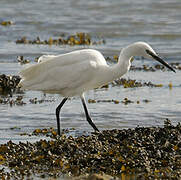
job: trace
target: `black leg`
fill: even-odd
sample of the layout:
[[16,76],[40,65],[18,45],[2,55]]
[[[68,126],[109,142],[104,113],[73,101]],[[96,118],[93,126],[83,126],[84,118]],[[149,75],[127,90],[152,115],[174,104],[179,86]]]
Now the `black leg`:
[[68,98],[64,98],[57,108],[56,107],[56,111],[57,125],[58,131],[58,135],[60,135],[60,116],[59,118],[60,111],[62,107]]
[[92,126],[95,131],[100,131],[98,129],[91,119],[86,106],[85,100],[83,96],[81,96],[81,99],[84,109],[88,123]]

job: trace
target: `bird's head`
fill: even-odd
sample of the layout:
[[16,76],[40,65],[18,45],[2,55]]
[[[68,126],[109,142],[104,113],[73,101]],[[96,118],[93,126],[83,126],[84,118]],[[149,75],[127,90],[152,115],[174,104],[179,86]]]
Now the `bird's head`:
[[144,42],[138,42],[134,43],[130,45],[126,48],[125,49],[126,56],[142,56],[147,59],[150,59],[158,61],[160,63],[168,68],[174,72],[176,72],[169,64],[159,57],[157,53],[154,51],[150,45]]

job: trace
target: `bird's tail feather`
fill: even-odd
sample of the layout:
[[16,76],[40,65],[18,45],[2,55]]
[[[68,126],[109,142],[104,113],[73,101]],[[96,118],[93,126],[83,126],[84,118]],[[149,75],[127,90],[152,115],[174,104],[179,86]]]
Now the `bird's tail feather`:
[[32,65],[27,67],[19,72],[20,77],[22,78],[19,84],[18,83],[18,87],[22,88],[23,89],[24,89],[30,86],[38,79],[36,78],[42,75],[39,73],[41,68],[43,67],[39,67],[39,64],[34,64],[36,65]]
[[36,66],[38,65],[33,65],[29,66],[19,72],[19,75],[24,79],[28,79],[32,77],[33,76],[35,76],[38,68]]

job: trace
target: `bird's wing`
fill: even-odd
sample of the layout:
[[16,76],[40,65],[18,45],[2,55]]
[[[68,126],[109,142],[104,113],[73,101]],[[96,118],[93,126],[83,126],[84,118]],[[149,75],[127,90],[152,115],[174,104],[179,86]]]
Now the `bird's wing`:
[[56,55],[43,55],[38,58],[38,63],[40,63],[44,61],[50,60],[56,57]]
[[86,49],[84,50],[74,51],[69,53],[58,55],[57,56],[51,55],[47,55],[41,58],[40,59],[41,63],[26,66],[24,69],[19,72],[19,75],[24,79],[28,80],[34,78],[36,78],[42,74],[40,73],[46,73],[45,71],[49,70],[47,69],[51,69],[54,67],[62,67],[79,63],[86,61],[95,61],[97,64],[106,65],[106,62],[102,54],[99,52],[95,50],[90,49]]
[[86,62],[76,63],[72,65],[66,65],[62,67],[55,67],[47,71],[46,76],[41,78],[41,86],[39,86],[37,82],[36,85],[34,87],[41,87],[42,90],[46,91],[62,91],[66,89],[67,90],[79,88],[82,84],[84,84],[88,82],[93,78],[93,74],[95,74],[96,68],[96,63],[94,62],[88,61],[84,61]]
[[48,60],[42,62],[28,67],[20,72],[21,78],[22,76],[22,80],[20,83],[25,87],[23,88],[38,90],[59,90],[67,88],[74,88],[79,85],[84,83],[92,78],[98,65],[102,65],[106,64],[106,63],[102,54],[97,51],[93,50],[82,50],[80,51],[76,51],[62,55],[57,56]]

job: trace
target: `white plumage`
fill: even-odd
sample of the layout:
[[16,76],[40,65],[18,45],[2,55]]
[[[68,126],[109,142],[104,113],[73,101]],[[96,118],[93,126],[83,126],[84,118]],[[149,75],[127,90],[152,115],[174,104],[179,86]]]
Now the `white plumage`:
[[[22,77],[20,84],[24,89],[39,90],[50,93],[57,93],[61,94],[66,97],[74,96],[76,95],[80,95],[85,91],[97,87],[103,83],[98,82],[99,78],[99,73],[101,73],[102,69],[107,68],[108,66],[104,58],[101,53],[95,50],[89,49],[84,50],[76,51],[69,53],[61,55],[53,56],[55,55],[41,56],[39,59],[39,63],[34,65],[29,66],[20,72],[20,76]],[[97,75],[95,79],[96,73]]]
[[107,64],[102,54],[95,50],[89,49],[79,50],[64,54],[58,55],[45,55],[40,57],[37,64],[32,65],[24,69],[20,72],[21,80],[19,86],[25,89],[43,91],[49,93],[56,93],[60,94],[65,97],[56,110],[57,122],[58,130],[58,134],[60,134],[59,114],[61,108],[69,96],[70,97],[77,95],[81,98],[84,108],[86,115],[87,120],[94,129],[98,131],[97,127],[95,125],[92,121],[89,115],[85,102],[84,98],[83,93],[88,90],[99,87],[116,79],[120,77],[126,73],[129,69],[131,64],[131,60],[132,56],[142,56],[149,59],[154,59],[158,61],[170,69],[175,72],[175,70],[162,60],[147,43],[142,42],[138,42],[130,45],[125,48],[123,48],[120,54],[119,59],[117,64],[110,66]]

